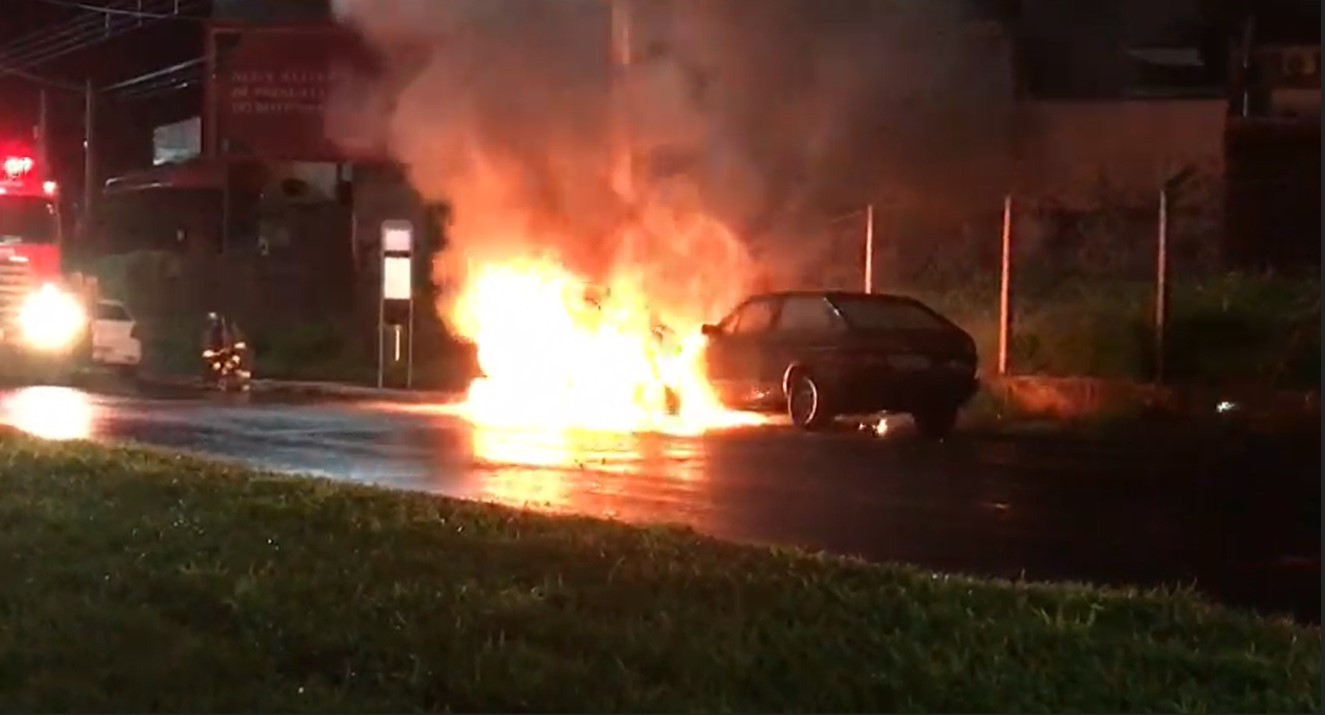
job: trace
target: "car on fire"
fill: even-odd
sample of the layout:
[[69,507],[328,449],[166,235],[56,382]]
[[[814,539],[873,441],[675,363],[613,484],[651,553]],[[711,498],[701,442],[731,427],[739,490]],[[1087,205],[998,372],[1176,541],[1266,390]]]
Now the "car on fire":
[[[667,325],[655,314],[649,314],[649,325],[648,361],[656,384],[660,389],[662,413],[675,416],[681,409],[681,396],[678,386],[669,383],[663,367],[664,363],[679,361],[682,357],[683,346],[677,332]],[[598,285],[588,285],[582,297],[584,305],[602,320],[610,322],[612,318],[605,312],[611,293],[609,287]],[[637,394],[636,398],[642,402],[647,402],[647,398],[642,394]]]
[[758,410],[786,410],[794,425],[809,430],[822,428],[840,416],[887,412],[910,413],[922,437],[940,440],[953,430],[960,410],[977,392],[977,350],[970,335],[950,320],[915,298],[889,294],[822,291],[763,293],[748,298],[717,323],[702,326],[706,337],[705,364],[709,379],[720,399],[730,407]]

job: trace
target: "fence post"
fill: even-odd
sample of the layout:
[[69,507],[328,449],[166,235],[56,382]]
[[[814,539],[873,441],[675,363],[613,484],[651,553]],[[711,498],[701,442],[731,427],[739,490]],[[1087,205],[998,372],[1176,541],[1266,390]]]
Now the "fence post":
[[1165,186],[1160,190],[1159,199],[1157,237],[1156,288],[1154,308],[1154,356],[1155,366],[1154,379],[1157,384],[1164,384],[1166,377],[1166,335],[1169,307],[1169,272],[1168,249],[1169,213],[1169,187]]
[[867,294],[873,293],[874,275],[874,247],[875,242],[874,221],[874,204],[870,203],[866,209],[865,263],[864,289]]
[[1009,345],[1011,334],[1011,281],[1012,267],[1011,263],[1013,198],[1009,193],[1005,198],[1003,210],[1000,293],[999,300],[999,323],[997,368],[999,376],[1006,376],[1009,371]]

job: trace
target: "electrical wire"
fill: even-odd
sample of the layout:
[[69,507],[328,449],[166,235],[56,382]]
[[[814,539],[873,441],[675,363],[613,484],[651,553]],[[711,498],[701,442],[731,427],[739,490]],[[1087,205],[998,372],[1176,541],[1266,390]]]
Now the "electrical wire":
[[0,65],[0,77],[11,75],[42,86],[69,91],[82,91],[84,88],[72,82],[39,75],[22,69]]
[[73,8],[106,15],[115,15],[133,18],[147,19],[188,20],[204,20],[207,18],[184,15],[178,12],[179,2],[175,2],[176,12],[169,13],[138,10],[108,6],[92,5],[72,0],[38,0],[44,3],[55,6]]
[[105,90],[115,98],[126,100],[136,100],[147,99],[194,87],[202,84],[204,59],[198,58],[168,68],[135,78]]
[[[117,26],[109,24],[102,30],[86,30],[80,35],[69,35],[61,42],[31,49],[28,54],[22,61],[32,66],[38,65],[64,55],[71,54],[142,28],[148,27],[162,20],[148,20]],[[185,8],[188,9],[199,7],[199,2]]]
[[60,26],[32,32],[18,38],[0,50],[0,62],[10,67],[30,68],[64,55],[73,53],[176,16],[162,11],[178,7],[180,11],[179,19],[202,19],[190,13],[204,8],[207,0],[145,0],[153,4],[146,6],[153,17],[139,17],[139,22],[116,24],[109,21],[111,16],[98,17],[90,15],[70,20]]

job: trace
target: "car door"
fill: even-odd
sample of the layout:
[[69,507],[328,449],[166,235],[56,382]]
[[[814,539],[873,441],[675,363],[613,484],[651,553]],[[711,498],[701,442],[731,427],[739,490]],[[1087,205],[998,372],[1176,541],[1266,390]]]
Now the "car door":
[[736,403],[746,403],[756,399],[761,389],[763,366],[763,341],[767,339],[776,314],[777,298],[754,298],[739,307],[718,325],[718,333],[711,337],[707,352],[707,368],[710,381],[725,401]]
[[820,355],[834,349],[847,329],[846,325],[826,298],[820,295],[792,295],[785,298],[778,313],[772,332],[767,342],[763,381],[776,383],[780,387],[787,370],[792,364],[815,365]]

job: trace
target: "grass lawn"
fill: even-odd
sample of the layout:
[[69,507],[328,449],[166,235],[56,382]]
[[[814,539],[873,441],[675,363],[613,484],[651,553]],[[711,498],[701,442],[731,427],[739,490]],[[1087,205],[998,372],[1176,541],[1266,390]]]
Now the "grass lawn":
[[50,444],[0,435],[0,711],[70,711],[636,711],[1314,711],[1320,709],[1320,630],[1209,606],[1190,593],[1139,593],[936,577],[918,570],[729,544],[673,529],[643,529],[588,519],[552,517],[446,499],[272,475],[163,453],[75,444]]

